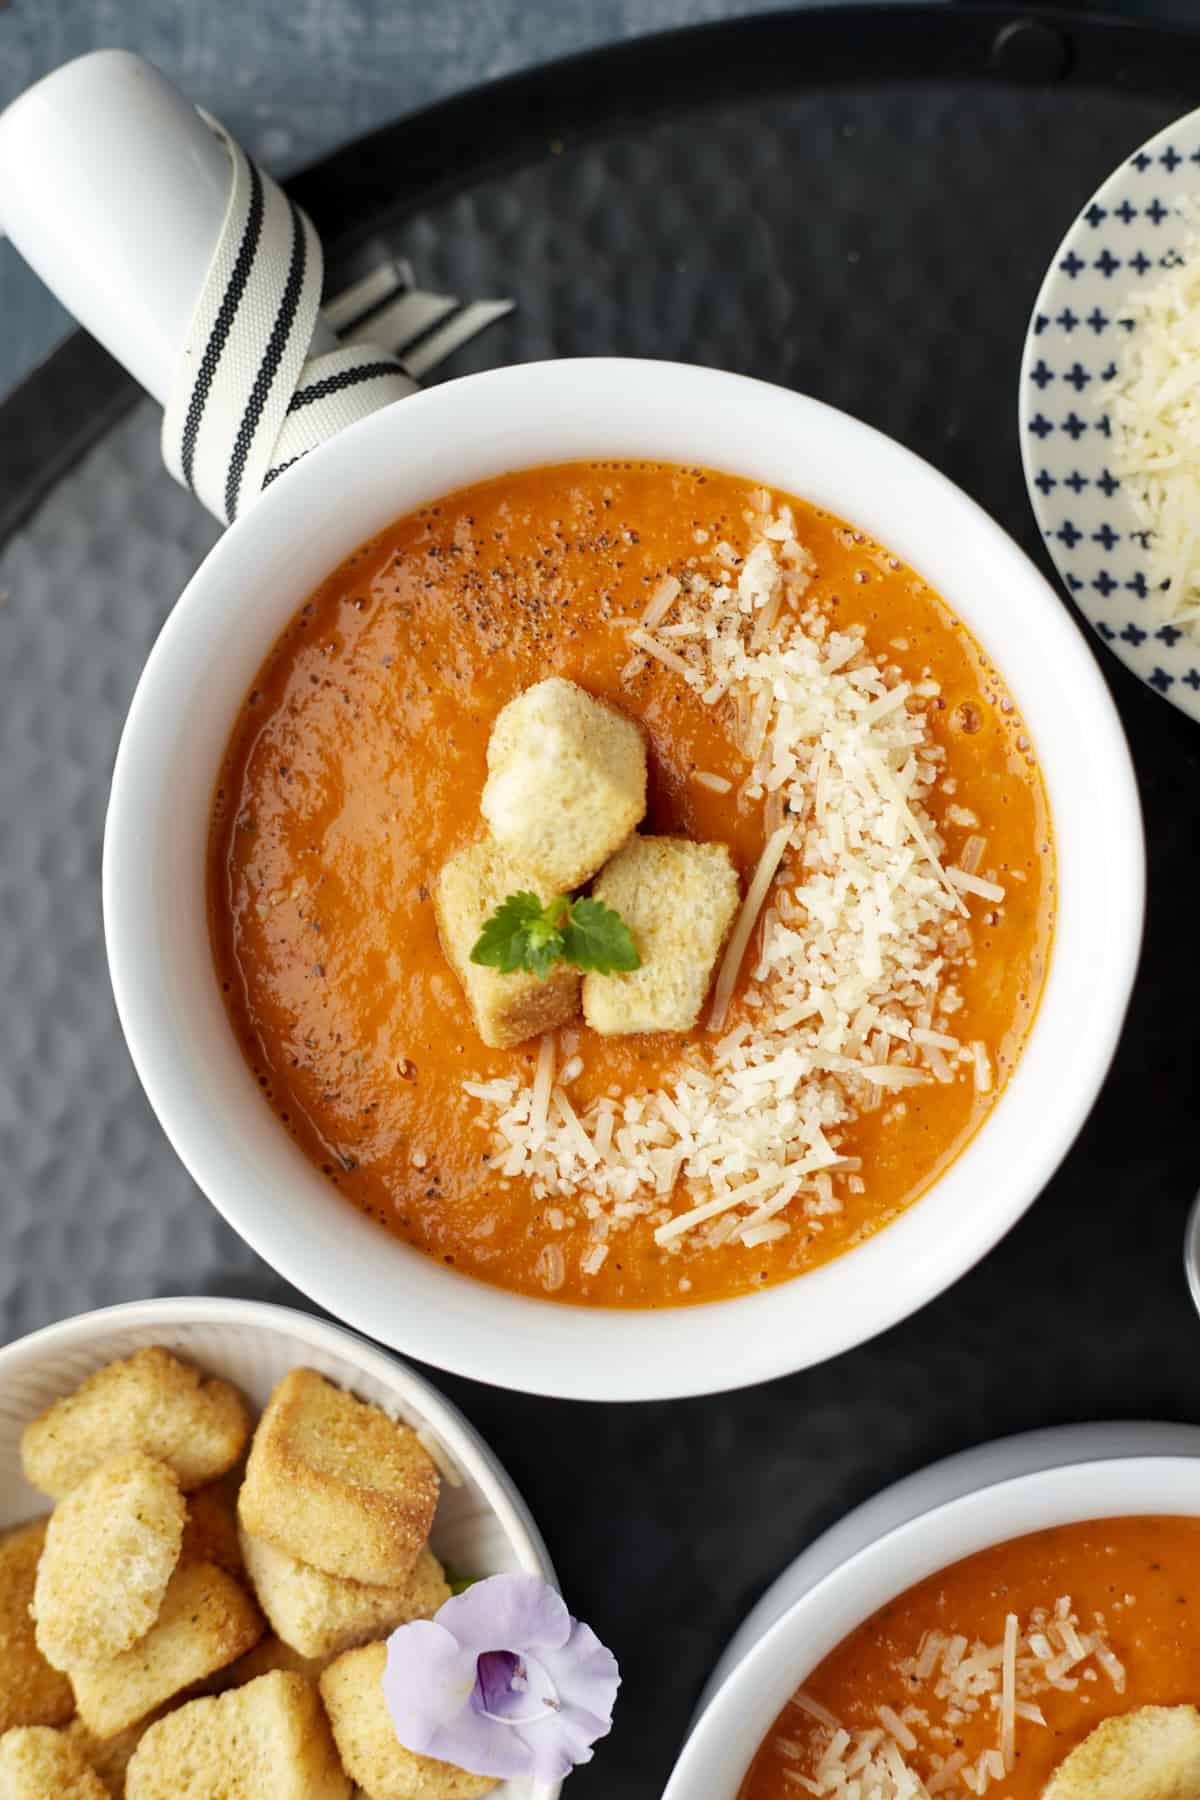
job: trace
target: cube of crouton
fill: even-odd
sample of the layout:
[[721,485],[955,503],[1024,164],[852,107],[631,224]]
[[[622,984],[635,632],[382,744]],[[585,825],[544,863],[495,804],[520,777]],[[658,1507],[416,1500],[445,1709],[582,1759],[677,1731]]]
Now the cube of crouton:
[[642,732],[632,720],[570,681],[555,677],[536,684],[508,703],[497,717],[487,751],[489,773],[480,806],[497,842],[540,874],[545,898],[574,889],[590,879],[641,821],[646,811],[646,753]]
[[58,1730],[44,1726],[11,1729],[0,1737],[0,1800],[109,1800],[108,1791],[77,1745]]
[[0,1535],[0,1733],[17,1726],[56,1725],[67,1721],[75,1709],[73,1695],[67,1677],[52,1667],[37,1648],[34,1622],[30,1613],[38,1565],[45,1539],[48,1520],[38,1519]]
[[233,1687],[240,1687],[266,1673],[281,1671],[302,1674],[315,1684],[330,1658],[307,1658],[271,1632],[267,1632],[247,1654],[205,1682],[202,1691],[206,1693],[222,1693]]
[[641,958],[638,970],[610,975],[588,974],[583,983],[583,1012],[588,1025],[603,1035],[655,1032],[686,1032],[696,1024],[719,956],[739,907],[738,878],[729,853],[722,843],[696,843],[683,838],[638,836],[629,840],[593,883],[593,896],[619,912],[632,933]]
[[243,1558],[261,1608],[278,1637],[308,1658],[327,1658],[349,1648],[386,1636],[395,1626],[416,1618],[430,1618],[451,1594],[440,1564],[427,1548],[421,1551],[407,1580],[400,1586],[371,1585],[335,1578],[300,1561],[275,1546],[242,1533]]
[[238,1534],[237,1509],[237,1486],[232,1479],[227,1478],[196,1490],[187,1497],[187,1513],[180,1555],[181,1560],[206,1561],[214,1563],[239,1579],[244,1573]]
[[320,1689],[344,1769],[371,1800],[474,1800],[496,1786],[495,1779],[470,1773],[448,1763],[410,1751],[399,1743],[384,1699],[382,1679],[386,1661],[386,1645],[379,1643],[345,1652],[328,1666],[320,1678]]
[[61,1501],[50,1518],[36,1579],[33,1603],[38,1648],[54,1667],[69,1671],[88,1663],[103,1662],[134,1644],[153,1626],[180,1553],[186,1506],[174,1475],[166,1465],[137,1451],[103,1462]]
[[129,1649],[103,1663],[95,1663],[72,1670],[71,1677],[79,1714],[86,1727],[98,1737],[109,1738],[139,1721],[186,1688],[221,1669],[249,1650],[262,1634],[263,1621],[252,1600],[232,1577],[211,1563],[196,1562],[180,1565],[168,1585],[158,1618],[147,1634]]
[[170,1465],[185,1492],[217,1479],[237,1462],[249,1435],[250,1419],[243,1399],[229,1383],[205,1375],[164,1348],[153,1345],[95,1371],[75,1392],[55,1402],[25,1428],[21,1442],[22,1465],[27,1479],[43,1492],[60,1499],[99,1463],[123,1451],[140,1450]]
[[275,1388],[256,1430],[239,1498],[239,1518],[246,1532],[333,1576],[386,1586],[404,1584],[428,1538],[438,1498],[439,1480],[436,1468],[411,1429],[331,1384],[311,1369],[292,1369]]
[[1164,1796],[1183,1798],[1200,1794],[1200,1712],[1192,1705],[1144,1706],[1106,1719],[1066,1756],[1044,1790],[1044,1800],[1163,1800]]
[[103,1739],[90,1732],[79,1717],[74,1717],[63,1729],[63,1734],[76,1745],[114,1800],[124,1800],[127,1765],[151,1720],[142,1721],[110,1738]]
[[179,1707],[146,1731],[127,1768],[126,1800],[302,1800],[349,1800],[350,1784],[342,1770],[320,1699],[313,1684],[297,1673],[273,1672],[222,1696],[196,1699]]
[[544,980],[522,969],[509,973],[471,962],[471,952],[488,917],[507,897],[519,891],[538,891],[543,903],[553,897],[540,882],[537,873],[487,838],[452,857],[440,870],[435,887],[435,911],[443,950],[466,994],[479,1036],[490,1047],[507,1048],[569,1022],[579,1012],[580,974],[566,963],[553,966]]

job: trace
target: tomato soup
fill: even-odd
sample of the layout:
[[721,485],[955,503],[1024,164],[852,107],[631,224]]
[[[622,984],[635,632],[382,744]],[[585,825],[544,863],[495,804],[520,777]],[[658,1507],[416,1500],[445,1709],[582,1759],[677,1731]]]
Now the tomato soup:
[[[213,806],[208,897],[215,962],[233,1030],[278,1120],[349,1203],[428,1255],[491,1283],[567,1301],[646,1308],[726,1297],[802,1274],[884,1227],[947,1167],[997,1100],[1030,1028],[1046,969],[1053,925],[1054,875],[1049,815],[1033,749],[996,670],[944,602],[880,545],[798,498],[764,495],[734,476],[666,465],[586,464],[525,471],[465,490],[400,521],[360,549],[307,599],[265,663],[236,722]],[[937,839],[945,865],[983,852],[942,941],[924,932],[921,955],[937,976],[940,1010],[899,1054],[911,1058],[911,1086],[880,1092],[868,1067],[863,1104],[833,1112],[827,1139],[834,1172],[803,1183],[794,1208],[742,1238],[721,1218],[664,1243],[662,1222],[705,1195],[660,1181],[649,1202],[594,1201],[586,1187],[517,1172],[503,1134],[504,1094],[530,1095],[541,1046],[487,1050],[440,945],[431,894],[443,863],[478,837],[489,733],[502,706],[533,683],[557,674],[610,701],[644,729],[649,756],[647,830],[726,844],[746,889],[781,810],[754,771],[753,723],[735,693],[694,673],[704,631],[671,613],[647,655],[632,634],[667,577],[695,609],[700,591],[720,593],[736,615],[739,575],[756,544],[787,551],[791,533],[802,547],[804,619],[824,665],[858,666],[830,644],[858,644],[869,718],[912,717],[923,774],[894,754],[895,816],[914,820],[897,786],[913,779],[926,825],[905,854],[909,869]],[[713,1035],[705,1018],[684,1036],[599,1037],[578,1020],[554,1051],[562,1120],[612,1135],[680,1073],[712,1060]],[[801,933],[802,902],[782,899],[756,921],[722,1029],[750,1039],[770,997],[754,987],[767,931]],[[849,1067],[884,1056],[909,1025],[859,1007]],[[784,870],[794,888],[807,878],[802,845]],[[596,1125],[606,1108],[625,1108],[614,1126]],[[947,1061],[944,1043],[978,1046]]]
[[[862,1754],[865,1733],[892,1742],[909,1770],[949,1800],[985,1792],[997,1800],[1037,1800],[1061,1761],[1104,1719],[1145,1706],[1193,1705],[1200,1694],[1200,1519],[1147,1516],[1069,1525],[1032,1534],[969,1557],[904,1593],[857,1629],[821,1664],[777,1720],[744,1781],[739,1800],[795,1800],[799,1794],[833,1792],[830,1758],[839,1730],[849,1740],[840,1761]],[[1002,1750],[1005,1629],[1011,1637],[1015,1717],[1007,1758]],[[988,1757],[1006,1760],[1006,1770],[989,1773]]]

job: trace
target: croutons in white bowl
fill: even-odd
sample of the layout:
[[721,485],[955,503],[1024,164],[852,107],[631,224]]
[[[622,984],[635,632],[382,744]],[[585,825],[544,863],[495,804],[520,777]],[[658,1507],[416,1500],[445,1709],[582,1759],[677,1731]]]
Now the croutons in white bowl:
[[[431,1539],[435,1553],[457,1573],[473,1576],[522,1571],[553,1583],[554,1573],[546,1547],[525,1504],[493,1453],[459,1412],[414,1372],[342,1328],[276,1305],[216,1298],[179,1298],[135,1302],[65,1320],[0,1349],[0,1531],[48,1512],[51,1502],[23,1478],[20,1449],[22,1432],[31,1420],[101,1367],[151,1345],[164,1347],[200,1368],[237,1386],[256,1415],[289,1369],[309,1368],[412,1427],[442,1472],[441,1493]],[[560,1786],[514,1779],[492,1790],[504,1800],[555,1800]]]
[[[294,1285],[357,1328],[440,1367],[512,1388],[599,1401],[671,1397],[743,1386],[826,1360],[907,1316],[951,1284],[1011,1227],[1053,1174],[1097,1097],[1121,1028],[1141,941],[1144,853],[1134,776],[1118,718],[1095,662],[1055,592],[1000,528],[942,474],[863,423],[799,394],[723,372],[666,363],[602,359],[526,365],[446,383],[373,415],[302,460],[229,529],[189,584],[158,639],[134,699],[116,763],[104,853],[104,923],[117,1006],[136,1068],[166,1133],[203,1191],[255,1249]],[[309,591],[359,545],[398,518],[471,483],[552,463],[643,459],[720,469],[803,497],[872,535],[934,587],[995,663],[1030,735],[1045,783],[1056,843],[1056,928],[1043,997],[1018,1065],[981,1129],[929,1189],[884,1230],[813,1272],[742,1298],[652,1310],[571,1306],[479,1282],[389,1235],[335,1190],[271,1111],[230,1027],[214,967],[204,893],[210,807],[233,721],[268,652]]]

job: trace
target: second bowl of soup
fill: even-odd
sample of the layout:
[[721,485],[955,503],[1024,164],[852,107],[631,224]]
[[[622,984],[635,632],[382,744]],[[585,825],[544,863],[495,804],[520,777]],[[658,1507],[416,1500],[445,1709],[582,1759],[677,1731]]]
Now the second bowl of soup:
[[1195,1619],[1200,1538],[1200,1464],[1192,1454],[1128,1455],[1120,1440],[1153,1436],[1153,1428],[1111,1426],[1112,1458],[1046,1467],[960,1496],[915,1516],[848,1557],[794,1603],[733,1667],[702,1714],[667,1787],[668,1800],[776,1800],[857,1793],[859,1800],[959,1800],[990,1793],[998,1800],[1112,1800],[1196,1792],[1200,1775],[1200,1620]]
[[151,1101],[202,1187],[278,1269],[350,1321],[433,1362],[514,1385],[612,1398],[728,1386],[817,1360],[885,1326],[954,1278],[1019,1214],[1067,1147],[1102,1078],[1127,998],[1140,925],[1142,845],[1120,727],[1087,652],[1043,581],[964,495],[888,440],[814,402],[729,376],[660,365],[588,363],[520,369],[457,384],[381,414],[299,467],[220,543],[170,619],[139,689],[118,763],[105,859],[106,920],[120,1012]]

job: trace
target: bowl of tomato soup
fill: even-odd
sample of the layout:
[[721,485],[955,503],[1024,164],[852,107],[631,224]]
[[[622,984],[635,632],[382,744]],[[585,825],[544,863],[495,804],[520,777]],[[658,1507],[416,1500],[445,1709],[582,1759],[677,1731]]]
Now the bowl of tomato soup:
[[[1006,1480],[963,1490],[956,1467],[965,1456],[926,1473],[956,1496],[880,1531],[891,1494],[863,1509],[863,1530],[832,1533],[828,1559],[819,1544],[805,1556],[817,1578],[732,1662],[697,1721],[665,1792],[668,1800],[778,1800],[843,1793],[857,1779],[862,1800],[1003,1794],[1007,1800],[1039,1800],[1056,1778],[1064,1795],[1081,1792],[1076,1771],[1106,1737],[1162,1742],[1180,1734],[1200,1741],[1200,1722],[1191,1716],[1200,1683],[1200,1590],[1200,1458],[1188,1428],[1113,1426],[1076,1431],[1040,1433],[983,1449],[981,1463],[1028,1469]],[[900,1483],[891,1511],[907,1511],[903,1489]],[[1106,1438],[1109,1456],[1092,1456]]]
[[[1128,998],[1141,927],[1142,847],[1133,778],[1117,718],[1086,647],[1049,587],[994,524],[938,473],[860,423],[796,394],[708,370],[598,360],[518,368],[447,385],[372,418],[298,465],[219,543],[174,610],[145,670],[118,758],[105,847],[105,922],[118,1007],[140,1076],[167,1132],[203,1190],[273,1267],[347,1321],[434,1364],[513,1386],[594,1398],[646,1397],[736,1386],[823,1359],[902,1318],[960,1274],[1021,1214],[1066,1150],[1102,1082]],[[622,896],[644,964],[557,970],[562,994],[481,975],[454,936],[494,867],[492,831],[510,870],[488,904],[526,889],[570,925],[603,895]],[[553,844],[561,790],[582,757],[600,850],[555,886],[522,877],[519,832]],[[539,709],[508,760],[498,768],[498,721]],[[620,773],[613,744],[633,733],[643,770]]]

